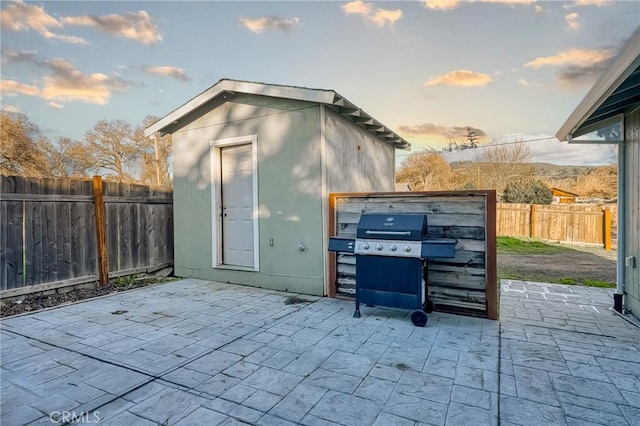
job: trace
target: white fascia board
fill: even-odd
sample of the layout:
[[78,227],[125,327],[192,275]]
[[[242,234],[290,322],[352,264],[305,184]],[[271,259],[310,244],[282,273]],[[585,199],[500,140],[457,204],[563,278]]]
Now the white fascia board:
[[638,27],[612,62],[607,71],[595,84],[558,131],[556,134],[557,139],[561,141],[565,141],[570,133],[575,133],[575,130],[591,116],[595,110],[603,104],[606,100],[624,81],[637,67],[640,59],[640,27]]

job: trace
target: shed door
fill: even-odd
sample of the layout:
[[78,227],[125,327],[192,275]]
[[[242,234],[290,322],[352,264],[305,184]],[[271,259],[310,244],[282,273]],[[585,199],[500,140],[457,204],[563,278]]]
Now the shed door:
[[222,184],[221,188],[222,210],[222,264],[246,267],[254,267],[253,179],[252,158],[252,144],[247,144],[221,148],[221,168]]

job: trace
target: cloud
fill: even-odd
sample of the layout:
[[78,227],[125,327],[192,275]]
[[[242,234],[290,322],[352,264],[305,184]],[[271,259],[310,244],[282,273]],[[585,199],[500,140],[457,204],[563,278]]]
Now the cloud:
[[402,17],[402,12],[400,9],[392,10],[377,9],[373,15],[369,18],[374,24],[378,26],[383,27],[387,24],[392,25]]
[[539,5],[535,5],[535,9],[536,13],[545,13],[546,11],[543,7]]
[[44,84],[41,95],[43,99],[50,101],[61,102],[79,101],[92,104],[102,105],[106,105],[113,91],[125,91],[130,85],[124,81],[118,78],[110,77],[102,73],[97,73],[85,74],[75,68],[71,63],[61,59],[54,59],[47,62],[48,67],[53,71],[52,75],[43,77]]
[[429,9],[446,11],[455,9],[463,3],[484,3],[505,4],[510,5],[519,4],[523,4],[525,5],[534,3],[537,0],[464,0],[466,1],[458,0],[423,0],[424,6]]
[[121,92],[127,90],[131,84],[117,77],[110,77],[102,73],[85,74],[75,68],[73,64],[65,60],[57,58],[49,60],[39,58],[34,52],[26,51],[17,51],[10,49],[2,49],[3,63],[15,63],[20,62],[33,65],[50,73],[42,78],[44,85],[39,89],[39,95],[42,99],[59,104],[63,102],[78,101],[92,104],[103,105],[107,104],[112,92]]
[[572,66],[588,66],[594,63],[600,63],[609,59],[613,54],[611,50],[607,49],[574,49],[570,50],[566,50],[550,56],[539,57],[524,64],[525,67],[539,68],[545,66],[563,66],[567,65]]
[[582,25],[581,24],[579,20],[579,14],[575,12],[565,15],[566,24],[567,23],[568,30],[576,31],[580,29]]
[[373,5],[370,3],[366,3],[360,0],[356,0],[345,4],[341,6],[342,10],[346,15],[353,14],[365,15],[366,16],[370,14],[372,10]]
[[256,18],[241,18],[238,20],[240,24],[254,33],[259,34],[267,30],[278,30],[287,32],[293,29],[299,25],[300,20],[297,16],[291,19],[284,19],[274,16],[264,16]]
[[372,3],[366,3],[360,0],[356,0],[351,2],[343,4],[341,8],[345,15],[359,15],[367,21],[379,27],[383,27],[387,25],[391,26],[402,17],[402,10],[398,9],[391,10],[391,9],[374,8]]
[[141,10],[137,13],[113,14],[100,16],[94,15],[71,16],[61,19],[65,24],[77,26],[89,26],[111,35],[120,36],[140,42],[146,45],[152,45],[163,39],[162,35],[159,30],[155,22],[146,11]]
[[58,103],[54,101],[51,101],[46,104],[53,108],[58,109],[63,109],[64,107],[64,105],[60,103]]
[[538,68],[546,66],[553,66],[560,67],[557,76],[557,80],[560,86],[571,88],[586,85],[592,83],[607,67],[610,60],[613,56],[613,49],[574,49],[561,52],[554,55],[543,57],[539,57],[525,64],[524,67]]
[[35,86],[21,83],[11,80],[2,79],[0,82],[0,92],[12,94],[21,94],[31,96],[36,96],[40,94],[40,89]]
[[559,71],[557,78],[559,84],[566,88],[570,88],[588,85],[591,84],[608,68],[609,60],[584,66],[568,66]]
[[54,39],[73,44],[88,44],[88,42],[83,38],[58,34],[53,32],[52,29],[61,29],[64,27],[62,23],[52,16],[45,12],[44,6],[39,6],[26,4],[21,1],[16,1],[5,7],[0,13],[0,25],[5,30],[16,32],[33,30],[48,39]]
[[481,129],[469,126],[458,126],[450,127],[428,123],[416,125],[402,125],[398,127],[399,133],[406,137],[419,137],[423,138],[428,137],[436,137],[445,140],[453,139],[456,140],[463,138],[467,134],[469,129],[480,137],[486,136],[486,133]]
[[542,87],[542,83],[541,85],[540,83],[535,81],[531,82],[523,78],[521,78],[516,81],[521,85],[527,87]]
[[591,6],[600,7],[610,6],[610,5],[614,4],[613,0],[576,0],[570,4],[565,4],[563,7],[566,9],[577,7]]
[[492,77],[487,74],[475,72],[467,70],[456,70],[445,74],[434,77],[425,83],[425,86],[433,86],[442,85],[471,87],[478,86],[484,86],[493,81]]
[[151,67],[142,67],[142,71],[148,74],[152,74],[171,77],[181,81],[189,81],[190,79],[187,75],[185,69],[171,66],[155,66]]

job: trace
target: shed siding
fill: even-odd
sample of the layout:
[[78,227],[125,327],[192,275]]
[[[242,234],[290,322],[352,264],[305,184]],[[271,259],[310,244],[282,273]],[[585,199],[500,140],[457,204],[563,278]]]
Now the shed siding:
[[625,249],[625,257],[634,256],[636,260],[636,267],[625,266],[625,307],[633,313],[636,317],[640,318],[640,263],[640,218],[640,109],[637,109],[625,118],[626,160],[626,193],[621,195],[625,203],[624,207],[626,212],[627,226]]
[[[323,295],[321,186],[319,111],[317,104],[247,95],[230,96],[229,101],[191,115],[173,135],[174,146],[175,272],[177,276],[199,278],[316,295]],[[210,141],[252,135],[257,135],[259,227],[259,272],[212,268],[212,230]],[[300,243],[306,247],[305,251],[297,250]]]
[[325,107],[324,122],[324,134],[326,149],[327,192],[380,192],[395,191],[394,174],[395,152],[392,145],[378,138],[352,122],[330,109]]

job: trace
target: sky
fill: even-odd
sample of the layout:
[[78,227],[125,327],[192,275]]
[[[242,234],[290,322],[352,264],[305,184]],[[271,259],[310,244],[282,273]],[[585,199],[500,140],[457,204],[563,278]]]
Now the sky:
[[[445,147],[449,140],[461,141],[468,126],[483,137],[482,144],[528,141],[533,160],[562,164],[609,164],[615,161],[615,145],[561,145],[553,136],[607,66],[612,57],[640,23],[640,1],[581,0],[569,1],[501,0],[435,0],[378,2],[348,1],[259,1],[255,2],[189,1],[49,1],[29,2],[1,0],[1,104],[4,109],[24,113],[48,137],[64,136],[79,139],[100,120],[122,119],[136,126],[148,115],[163,116],[224,78],[335,90],[412,143],[412,152]],[[484,147],[449,156],[449,160],[474,160]],[[397,151],[398,162],[410,153]]]

